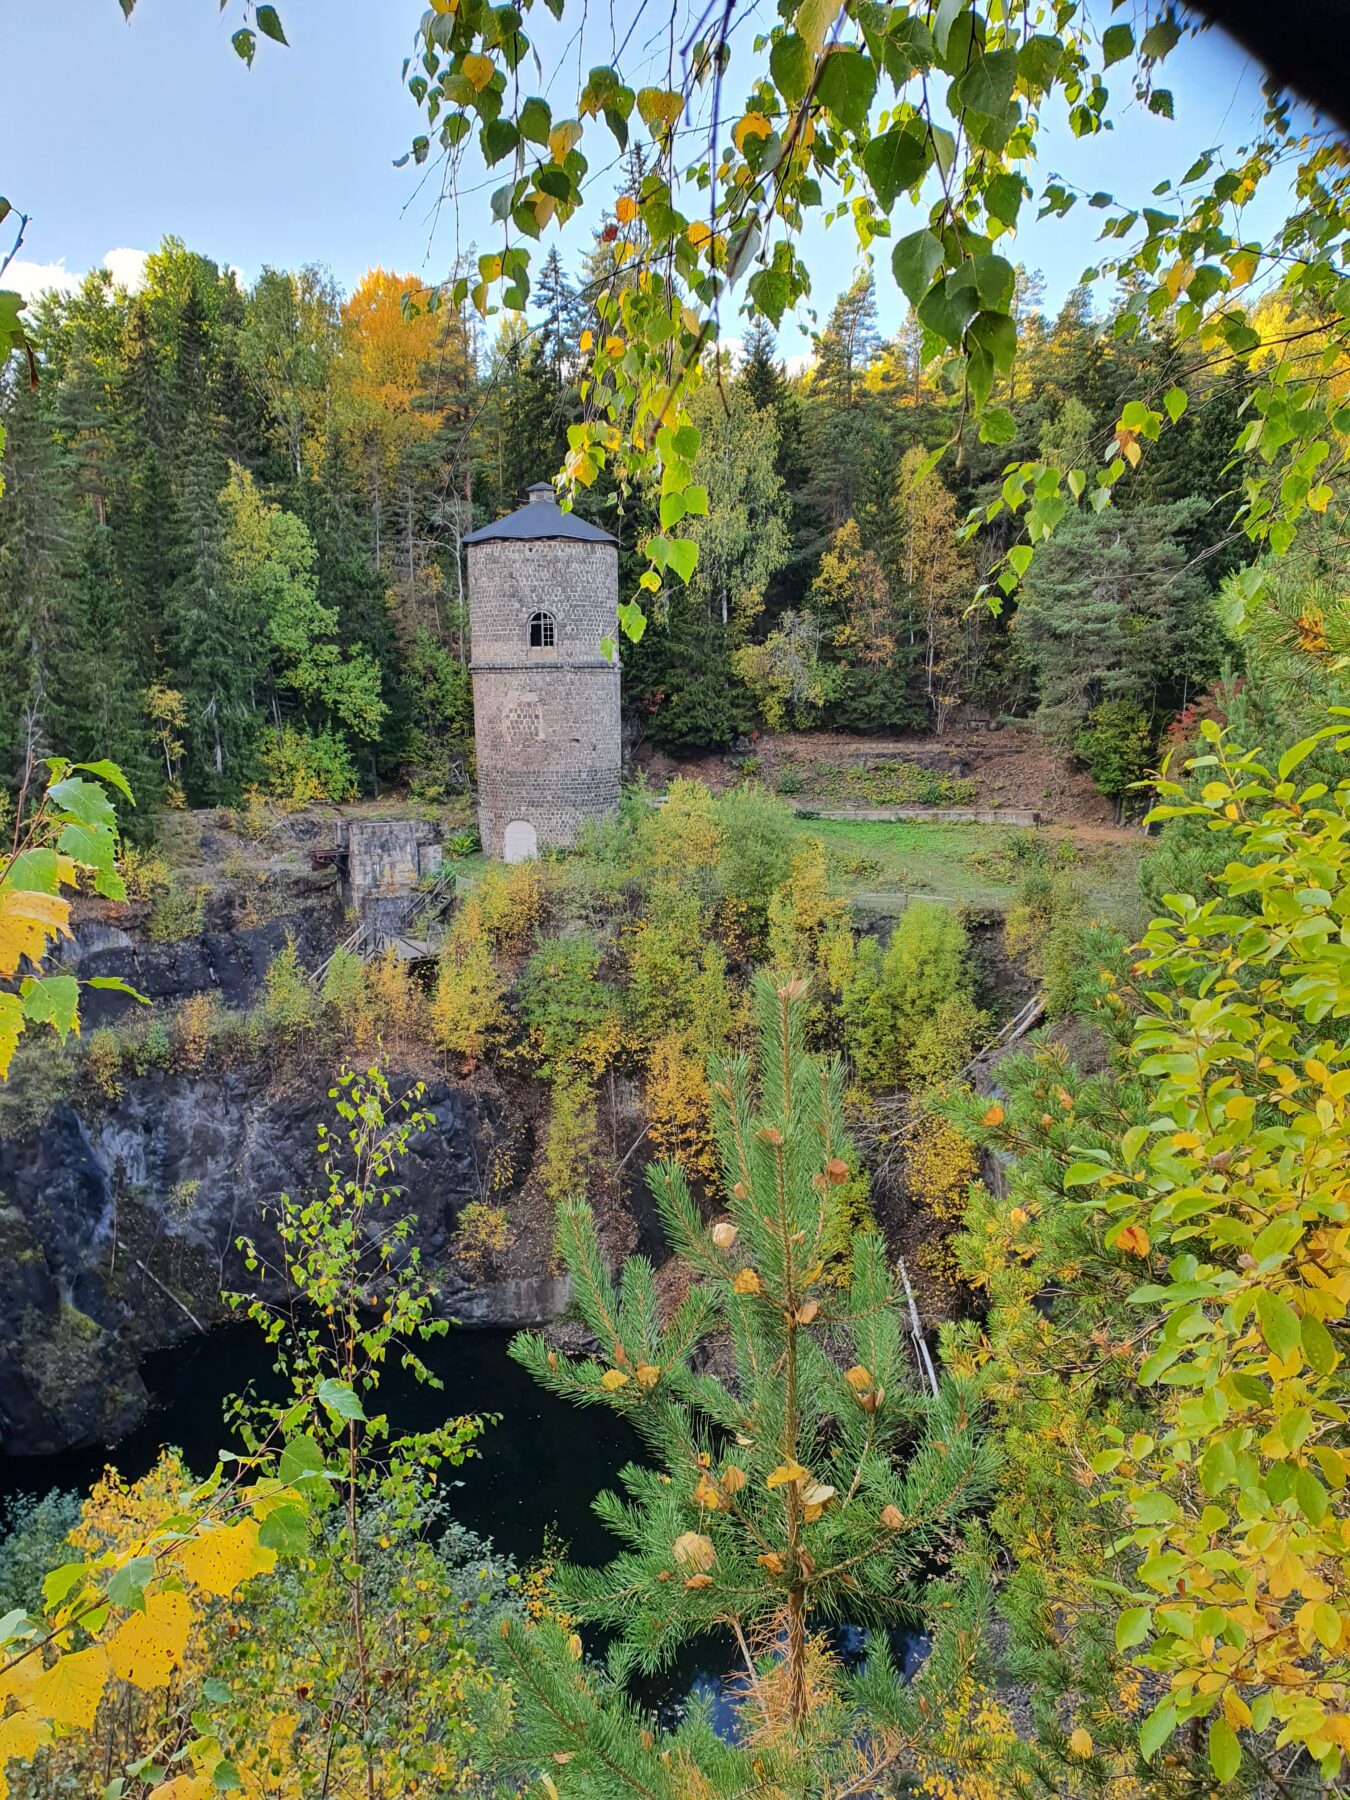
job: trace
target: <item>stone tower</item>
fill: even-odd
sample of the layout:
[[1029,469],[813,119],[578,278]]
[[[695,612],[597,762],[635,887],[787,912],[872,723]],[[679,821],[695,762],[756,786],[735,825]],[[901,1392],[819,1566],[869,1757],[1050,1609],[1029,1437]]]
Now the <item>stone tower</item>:
[[543,845],[571,846],[586,821],[608,815],[618,806],[621,768],[620,666],[601,655],[601,639],[614,636],[617,599],[617,543],[607,532],[559,507],[551,485],[532,485],[525,506],[466,537],[480,833],[485,852],[510,862],[533,857]]

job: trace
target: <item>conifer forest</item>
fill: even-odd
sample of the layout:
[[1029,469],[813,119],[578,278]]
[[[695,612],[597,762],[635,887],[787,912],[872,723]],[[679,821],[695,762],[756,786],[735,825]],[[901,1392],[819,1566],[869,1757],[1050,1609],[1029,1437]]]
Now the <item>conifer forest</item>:
[[[195,148],[202,222],[88,268],[40,181],[75,145],[16,131],[0,147],[0,1519],[0,1800],[1307,1800],[1350,1792],[1350,445],[1350,145],[1317,7],[1290,0],[1274,28],[1219,0],[778,0],[778,5],[365,0],[406,16],[398,195],[455,222],[415,266],[378,266],[389,220],[360,218],[362,274],[255,255],[271,195],[226,243]],[[85,0],[81,26],[172,79],[250,96],[249,133],[307,131],[344,102],[317,77],[318,0]],[[622,771],[562,834],[497,840],[488,805],[514,755],[556,807],[599,767]],[[109,78],[108,181],[60,189],[122,230],[129,116]],[[565,571],[617,569],[612,626],[577,643]],[[176,8],[218,28],[199,69],[159,59]],[[483,661],[488,585],[521,613],[517,661]],[[549,742],[549,693],[620,695]],[[485,721],[483,669],[519,675],[504,721]]]

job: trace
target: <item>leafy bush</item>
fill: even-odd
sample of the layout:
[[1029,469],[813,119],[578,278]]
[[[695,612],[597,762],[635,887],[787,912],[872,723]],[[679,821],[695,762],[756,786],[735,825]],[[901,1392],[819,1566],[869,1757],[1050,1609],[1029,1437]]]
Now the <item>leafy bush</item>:
[[293,1039],[314,1029],[318,1010],[318,999],[301,960],[294,938],[288,934],[285,946],[278,953],[267,970],[261,1010],[264,1023],[268,1030],[285,1039]]
[[540,1166],[540,1181],[545,1195],[554,1206],[585,1198],[597,1151],[597,1123],[594,1085],[586,1075],[571,1066],[561,1065],[552,1082],[547,1138]]
[[298,727],[285,726],[264,732],[261,744],[261,757],[266,770],[268,791],[276,798],[298,805],[309,805],[319,801],[345,802],[356,798],[359,783],[350,750],[344,739],[329,729],[315,734]]
[[118,862],[128,900],[145,902],[153,900],[172,886],[172,874],[164,855],[152,848],[140,848],[125,843]]
[[711,1095],[704,1057],[692,1050],[686,1038],[678,1031],[669,1031],[654,1043],[648,1060],[646,1079],[646,1114],[649,1142],[662,1158],[676,1162],[688,1178],[702,1183],[712,1182],[718,1170],[711,1114]]
[[780,774],[777,785],[777,792],[784,797],[793,797],[805,793],[807,786],[806,780],[800,770],[790,766],[784,769]]
[[753,946],[762,945],[767,929],[771,896],[786,881],[800,841],[791,810],[761,786],[753,783],[730,791],[717,800],[715,818],[722,842],[717,874],[723,900],[732,904]]
[[929,1084],[955,1072],[974,1050],[984,1020],[973,1004],[967,934],[958,917],[938,902],[919,901],[911,904],[896,925],[884,954],[870,938],[859,945],[854,971],[842,1005],[845,1039],[859,1081],[869,1091]]
[[599,979],[600,951],[594,940],[584,936],[544,939],[530,957],[519,982],[520,1016],[528,1036],[531,1052],[544,1074],[552,1074],[563,1065],[576,1059],[588,1036],[602,1030],[618,1010],[614,992]]
[[86,1077],[99,1095],[109,1102],[116,1101],[124,1091],[121,1078],[122,1052],[118,1033],[108,1026],[95,1028],[87,1041],[84,1053],[84,1069]]
[[430,1010],[431,1029],[436,1044],[472,1066],[505,1036],[509,1023],[503,1000],[504,987],[492,959],[480,898],[472,895],[456,912],[440,954],[436,982]]
[[1083,762],[1097,787],[1112,798],[1121,798],[1131,786],[1147,777],[1153,759],[1154,737],[1150,717],[1141,707],[1125,699],[1103,701],[1090,713],[1086,725],[1076,734],[1073,753]]
[[360,956],[345,947],[339,947],[330,958],[324,972],[320,996],[325,1007],[331,1009],[339,1025],[348,1030],[352,1030],[366,1003],[368,993],[365,964]]
[[1124,964],[1124,944],[1118,930],[1091,917],[1083,891],[1072,875],[1041,868],[1030,871],[1018,882],[1004,924],[1004,943],[1007,951],[1041,987],[1048,1018],[1059,1019],[1095,1006],[1098,966],[1117,968]]
[[43,1580],[49,1571],[73,1560],[67,1539],[81,1517],[81,1499],[75,1492],[53,1490],[41,1497],[21,1493],[6,1501],[0,1514],[0,1617],[17,1608],[39,1617],[44,1609]]
[[414,975],[411,965],[392,945],[366,965],[370,1017],[374,1043],[397,1054],[412,1044],[425,1040],[428,1008],[424,991]]
[[216,1031],[219,1011],[216,996],[209,991],[188,996],[180,1005],[175,1018],[175,1033],[177,1041],[177,1058],[179,1066],[188,1071],[199,1071],[206,1061]]
[[187,887],[172,885],[157,892],[147,922],[147,933],[151,940],[157,942],[176,942],[199,934],[202,928],[204,905],[209,889],[205,884],[195,884]]
[[509,865],[492,864],[484,873],[477,890],[483,928],[492,947],[503,952],[517,952],[531,939],[543,917],[549,876],[543,863],[532,861]]
[[460,1210],[456,1222],[455,1249],[463,1260],[477,1266],[506,1250],[514,1239],[514,1232],[505,1209],[480,1202],[471,1202]]

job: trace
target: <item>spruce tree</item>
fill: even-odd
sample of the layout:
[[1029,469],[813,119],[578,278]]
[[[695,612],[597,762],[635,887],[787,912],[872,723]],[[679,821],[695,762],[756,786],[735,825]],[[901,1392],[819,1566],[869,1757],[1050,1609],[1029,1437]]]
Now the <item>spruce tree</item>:
[[[589,1209],[575,1202],[560,1209],[560,1241],[580,1315],[600,1354],[573,1360],[522,1334],[511,1351],[545,1386],[581,1405],[609,1405],[634,1426],[652,1462],[621,1471],[626,1495],[600,1494],[594,1509],[626,1547],[604,1569],[562,1568],[559,1597],[575,1624],[611,1634],[605,1662],[584,1660],[582,1638],[556,1619],[503,1627],[502,1653],[512,1678],[519,1727],[514,1747],[522,1770],[563,1764],[570,1796],[787,1795],[869,1792],[896,1777],[920,1742],[931,1703],[924,1689],[950,1674],[952,1640],[946,1637],[919,1684],[903,1683],[884,1635],[889,1627],[961,1615],[950,1585],[934,1577],[992,1472],[972,1429],[969,1394],[948,1382],[930,1399],[910,1366],[900,1303],[879,1237],[857,1236],[846,1270],[831,1263],[843,1194],[856,1168],[841,1122],[844,1071],[803,1051],[807,983],[757,981],[758,1045],[754,1074],[746,1057],[711,1064],[716,1133],[728,1214],[708,1228],[676,1163],[659,1164],[651,1181],[671,1241],[697,1279],[668,1320],[646,1259],[630,1257],[616,1283],[606,1269]],[[668,1668],[683,1645],[711,1636],[739,1647],[745,1684],[737,1743],[718,1740],[706,1706],[694,1702],[677,1730],[660,1731],[627,1694],[630,1677]],[[851,1670],[834,1651],[829,1628],[847,1623],[871,1629],[865,1662]]]
[[751,326],[744,343],[744,353],[738,377],[758,410],[776,409],[786,385],[786,378],[777,356],[776,334],[765,319],[757,319]]

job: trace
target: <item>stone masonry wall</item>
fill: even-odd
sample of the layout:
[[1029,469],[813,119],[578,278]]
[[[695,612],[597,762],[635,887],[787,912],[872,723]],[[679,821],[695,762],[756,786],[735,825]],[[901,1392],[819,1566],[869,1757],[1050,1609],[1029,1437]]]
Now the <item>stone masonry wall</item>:
[[[506,825],[519,820],[533,826],[539,845],[572,845],[586,820],[608,815],[618,805],[621,773],[620,669],[600,655],[600,639],[614,633],[617,596],[617,549],[611,544],[557,540],[499,540],[469,547],[469,584],[480,829],[485,851],[501,856]],[[557,641],[554,650],[529,650],[529,616],[540,609],[553,614]]]
[[368,897],[411,894],[422,875],[438,857],[428,855],[430,847],[437,844],[441,831],[434,821],[410,819],[390,820],[351,819],[346,822],[349,899],[359,910]]

